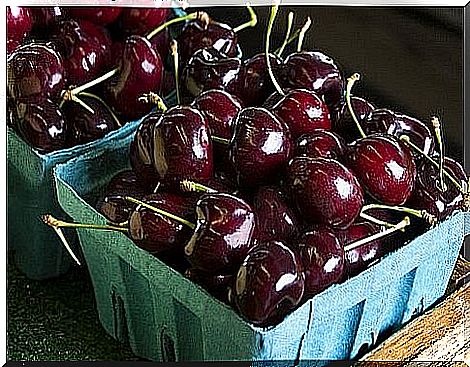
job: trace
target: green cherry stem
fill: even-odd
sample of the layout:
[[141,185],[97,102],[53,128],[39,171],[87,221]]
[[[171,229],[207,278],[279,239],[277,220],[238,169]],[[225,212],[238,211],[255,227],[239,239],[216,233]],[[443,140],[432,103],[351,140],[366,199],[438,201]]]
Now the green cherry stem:
[[372,209],[381,209],[392,210],[409,214],[415,216],[424,220],[431,225],[435,225],[437,222],[437,218],[433,215],[429,213],[425,210],[418,210],[406,207],[400,206],[393,206],[378,204],[370,204],[362,207],[361,213],[365,212]]
[[178,48],[178,44],[176,40],[173,40],[171,44],[171,52],[173,57],[175,73],[175,85],[177,97],[177,102],[179,106],[181,103],[180,93],[179,82],[179,61]]
[[279,49],[278,49],[274,52],[277,56],[281,57],[282,54],[289,41],[291,35],[294,17],[294,13],[293,12],[289,12],[287,20],[287,25],[286,34],[283,42]]
[[448,189],[447,188],[444,182],[443,172],[444,158],[445,157],[443,141],[441,126],[439,119],[435,116],[434,115],[431,119],[431,120],[439,147],[439,152],[440,156],[439,163],[439,170],[440,184],[438,188],[442,191],[444,192]]
[[309,29],[312,23],[311,19],[312,18],[308,17],[306,22],[300,31],[299,36],[297,48],[297,52],[301,52],[305,36],[306,33]]
[[211,193],[215,193],[218,191],[199,183],[189,180],[182,180],[180,183],[180,187],[182,191],[187,192],[202,192]]
[[138,98],[138,100],[145,103],[149,103],[158,106],[156,107],[164,112],[166,112],[168,109],[163,100],[159,95],[153,92],[149,92],[151,93],[144,94]]
[[155,207],[144,202],[131,197],[126,196],[123,198],[128,201],[144,207],[157,213],[165,216],[178,222],[187,226],[192,229],[194,229],[196,225],[180,217],[161,209]]
[[81,96],[92,98],[96,99],[97,100],[102,104],[104,105],[111,115],[119,128],[123,126],[111,108],[107,105],[105,101],[96,95],[91,93],[85,92],[81,92],[80,95]]
[[389,228],[391,228],[395,226],[395,225],[379,219],[365,213],[360,213],[360,217],[371,222],[375,224]]
[[230,140],[225,138],[215,136],[211,136],[211,139],[215,142],[225,145],[229,145],[230,144]]
[[172,19],[162,24],[149,33],[146,37],[149,40],[166,28],[174,24],[185,21],[189,20],[202,19],[206,17],[208,17],[207,13],[200,11],[198,12],[191,13],[181,17],[175,18]]
[[[423,156],[431,163],[436,167],[439,169],[440,165],[436,162],[417,146],[413,143],[412,143],[407,135],[400,135],[400,140],[404,142]],[[447,172],[447,170],[443,169],[443,173],[456,187],[463,195],[466,195],[467,193],[452,175]]]
[[273,72],[269,55],[270,41],[271,34],[273,25],[278,11],[280,1],[276,1],[271,8],[271,14],[269,20],[266,36],[265,53],[268,70],[271,80],[275,87],[277,91],[280,95],[284,96],[285,94],[276,79]]
[[348,252],[363,245],[381,238],[391,234],[399,230],[404,230],[404,228],[410,225],[410,219],[409,217],[405,217],[401,222],[391,228],[385,230],[377,233],[371,236],[361,239],[350,244],[344,247],[344,252]]
[[357,127],[362,138],[366,137],[366,135],[359,122],[356,116],[352,106],[351,99],[351,92],[352,88],[356,81],[360,80],[360,74],[355,72],[352,76],[347,79],[346,94],[346,100],[349,112]]
[[105,230],[125,232],[127,233],[128,229],[124,227],[111,225],[86,224],[78,223],[71,223],[56,219],[52,215],[48,214],[41,217],[44,223],[52,227],[61,228],[79,228],[88,229]]
[[240,31],[249,27],[255,27],[257,24],[257,16],[255,12],[251,6],[250,7],[250,3],[246,3],[246,7],[250,15],[250,19],[249,21],[245,23],[240,25],[233,29],[234,32],[237,33]]

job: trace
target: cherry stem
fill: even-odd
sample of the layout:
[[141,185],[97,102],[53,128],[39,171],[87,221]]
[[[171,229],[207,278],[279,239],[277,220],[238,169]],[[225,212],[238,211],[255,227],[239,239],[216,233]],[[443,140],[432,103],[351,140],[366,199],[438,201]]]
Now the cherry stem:
[[409,214],[415,216],[424,220],[433,226],[437,223],[437,218],[425,210],[418,210],[406,207],[400,206],[391,206],[379,204],[370,204],[363,207],[361,211],[361,214],[368,210],[375,209],[381,209],[392,210]]
[[215,136],[211,136],[211,139],[215,142],[226,145],[228,145],[230,144],[230,140],[225,138]]
[[182,180],[180,183],[180,187],[182,191],[187,192],[202,192],[211,193],[215,193],[218,191],[199,183],[189,180]]
[[249,27],[254,27],[257,25],[258,19],[257,21],[257,16],[253,9],[250,5],[250,3],[246,3],[246,7],[250,15],[250,19],[249,21],[245,23],[240,25],[233,29],[234,32],[237,33],[242,30]]
[[125,196],[124,199],[128,201],[144,207],[157,213],[165,216],[178,222],[187,226],[192,229],[194,229],[196,225],[180,217],[161,209],[155,207],[148,204],[144,202],[131,197]]
[[360,217],[373,223],[378,225],[383,226],[390,228],[395,226],[395,225],[379,219],[372,216],[364,213],[360,213]]
[[177,97],[177,102],[179,106],[181,103],[180,93],[179,82],[179,61],[178,48],[178,44],[176,40],[173,40],[171,44],[171,50],[173,58],[175,71],[175,85]]
[[52,215],[48,214],[43,216],[42,217],[43,222],[48,225],[52,227],[59,228],[81,228],[86,229],[105,230],[125,232],[127,233],[128,229],[124,227],[119,226],[107,225],[89,224],[75,223],[71,223],[56,219]]
[[123,126],[111,108],[107,105],[105,101],[96,95],[91,93],[85,92],[81,92],[80,95],[83,96],[96,99],[97,100],[102,104],[105,106],[105,107],[109,112],[115,121],[119,128]]
[[168,111],[166,110],[168,109],[163,100],[159,95],[153,92],[148,92],[150,93],[144,94],[138,98],[138,100],[146,103],[150,103],[156,105],[157,107],[158,108],[164,112]]
[[73,94],[71,90],[64,90],[62,94],[62,99],[59,105],[59,108],[62,108],[65,101],[72,101],[77,103],[87,110],[92,114],[94,114],[94,110],[74,94]]
[[267,67],[268,67],[268,72],[270,76],[271,80],[277,91],[280,95],[284,96],[285,94],[280,86],[277,81],[272,70],[269,52],[270,44],[270,40],[273,24],[277,14],[279,6],[279,0],[274,3],[271,9],[271,14],[269,20],[266,37],[265,51]]
[[[412,143],[407,135],[402,135],[401,134],[400,139],[415,150],[422,155],[431,163],[436,167],[439,169],[440,167],[439,163],[436,162],[417,146],[413,143]],[[443,173],[456,187],[463,195],[467,194],[467,193],[452,175],[447,172],[447,170],[443,169]]]
[[439,167],[440,187],[438,187],[442,192],[446,192],[447,188],[444,182],[443,172],[444,156],[444,149],[442,133],[441,126],[439,119],[435,116],[434,115],[431,119],[432,124],[434,128],[436,139],[439,145],[440,158]]
[[191,13],[181,17],[175,18],[172,19],[162,24],[149,33],[146,37],[149,41],[151,39],[160,32],[166,28],[176,23],[182,22],[187,20],[202,19],[208,17],[207,13],[199,11],[200,12],[197,12]]
[[308,17],[306,22],[300,31],[299,36],[297,48],[297,52],[301,52],[305,36],[306,32],[308,31],[310,27],[312,22],[310,17]]
[[406,227],[410,225],[410,218],[407,216],[399,223],[391,228],[385,230],[377,233],[371,236],[361,239],[350,244],[344,247],[344,252],[348,252],[368,243],[391,234],[399,230],[403,230]]
[[280,57],[282,54],[285,48],[289,42],[290,36],[292,31],[292,27],[294,18],[294,14],[293,12],[289,12],[287,20],[287,28],[285,37],[283,42],[280,48],[273,53]]
[[360,76],[361,77],[359,73],[354,73],[352,76],[347,79],[346,94],[346,100],[349,112],[357,127],[362,138],[366,138],[366,135],[359,122],[356,116],[351,103],[351,92],[352,88],[356,81],[360,80]]

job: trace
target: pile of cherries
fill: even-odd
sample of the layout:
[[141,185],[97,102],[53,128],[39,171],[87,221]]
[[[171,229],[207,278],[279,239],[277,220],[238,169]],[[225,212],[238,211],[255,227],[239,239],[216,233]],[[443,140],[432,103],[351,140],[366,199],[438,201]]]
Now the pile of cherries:
[[[140,247],[167,263],[222,301],[233,306],[243,318],[258,326],[273,326],[304,302],[331,286],[358,274],[390,252],[446,218],[456,210],[469,209],[468,177],[459,163],[445,156],[439,120],[433,117],[431,125],[395,111],[377,107],[360,97],[351,97],[352,86],[359,78],[358,73],[346,79],[335,61],[319,50],[302,51],[302,40],[308,25],[300,31],[297,51],[282,59],[283,46],[276,52],[270,52],[269,39],[278,7],[273,6],[267,32],[265,52],[243,61],[235,56],[236,42],[233,31],[225,26],[202,25],[200,19],[188,22],[183,33],[191,41],[179,42],[182,70],[179,81],[182,102],[168,109],[160,102],[160,110],[146,116],[137,131],[129,150],[131,169],[115,175],[95,207],[110,221],[109,226],[88,225],[92,229],[111,229],[125,233]],[[46,215],[43,221],[56,228],[74,226]]]

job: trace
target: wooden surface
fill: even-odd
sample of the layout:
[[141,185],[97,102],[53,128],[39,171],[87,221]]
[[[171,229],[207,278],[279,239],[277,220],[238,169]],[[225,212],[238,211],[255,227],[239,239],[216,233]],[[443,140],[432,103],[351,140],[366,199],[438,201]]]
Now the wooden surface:
[[[368,367],[374,366],[374,361],[403,361],[401,362],[387,362],[387,366],[406,367],[419,366],[418,361],[436,361],[426,366],[440,366],[449,365],[442,362],[457,361],[451,366],[470,366],[470,282],[463,284],[470,274],[470,263],[461,257],[457,263],[448,291],[452,293],[439,305],[416,319],[364,357],[361,361],[367,362]],[[358,366],[365,363],[359,362]]]

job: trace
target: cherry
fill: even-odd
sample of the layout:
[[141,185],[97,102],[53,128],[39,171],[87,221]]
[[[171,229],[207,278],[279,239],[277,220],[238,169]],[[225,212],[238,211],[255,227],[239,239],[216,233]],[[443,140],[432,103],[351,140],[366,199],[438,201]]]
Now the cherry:
[[331,130],[331,125],[330,114],[327,106],[315,93],[305,90],[296,89],[288,92],[273,108],[273,112],[285,122],[289,127],[293,138],[296,139],[301,135],[319,129]]
[[84,93],[80,96],[82,101],[94,111],[92,113],[81,105],[76,103],[68,103],[63,108],[63,112],[69,125],[69,138],[75,143],[82,144],[99,139],[103,137],[110,132],[117,129],[121,126],[120,123],[110,110],[99,97]]
[[325,158],[334,159],[340,161],[345,153],[346,151],[346,146],[344,141],[341,136],[338,135],[331,131],[319,129],[299,137],[296,142],[295,152],[297,156],[304,156],[312,158]]
[[10,41],[18,45],[22,42],[32,29],[33,21],[32,13],[30,9],[26,7],[7,6],[7,36],[8,44],[10,44]]
[[17,129],[22,137],[35,149],[42,153],[48,153],[65,147],[67,132],[67,123],[57,105],[49,99],[30,99],[26,102],[18,102],[16,108],[16,113]]
[[292,148],[292,144],[289,129],[286,124],[269,111],[263,108],[249,107],[240,111],[236,118],[234,134],[230,143],[229,152],[231,161],[237,176],[237,180],[240,187],[252,187],[270,183],[284,172],[291,154]]
[[204,182],[210,179],[213,173],[213,164],[212,145],[208,123],[204,116],[195,108],[187,106],[175,106],[164,113],[153,128],[153,163],[159,179],[163,184],[174,185],[185,179],[193,179],[197,181]]
[[[346,103],[344,103],[341,112],[340,117],[333,129],[337,133],[339,134],[349,142],[353,141],[360,137],[354,122],[353,118],[350,113],[348,107]],[[351,103],[355,116],[358,120],[361,125],[364,125],[367,117],[370,113],[377,108],[372,104],[366,100],[360,97],[352,96],[351,99]]]
[[122,7],[87,7],[81,6],[79,7],[71,7],[67,8],[67,12],[72,18],[77,19],[83,19],[99,25],[105,26],[117,20],[123,9]]
[[238,271],[233,292],[235,304],[241,315],[250,322],[258,326],[267,326],[275,324],[283,319],[287,313],[295,309],[301,300],[304,292],[304,277],[298,255],[281,241],[269,241],[258,244],[249,252]]
[[255,215],[251,207],[241,199],[225,193],[209,193],[202,196],[196,204],[197,223],[193,235],[185,248],[185,254],[192,267],[213,274],[229,274],[238,268],[252,246],[252,239],[255,233]]
[[253,208],[256,214],[257,232],[257,239],[261,242],[273,240],[278,240],[287,243],[291,243],[297,236],[298,221],[292,209],[288,206],[286,196],[279,188],[271,187],[261,187],[257,192],[253,200]]
[[206,273],[201,271],[197,269],[190,268],[184,273],[185,277],[197,284],[201,286],[218,299],[224,302],[228,303],[228,291],[235,278],[234,274],[222,275],[214,275],[210,273]]
[[340,228],[346,228],[353,223],[359,214],[363,203],[363,192],[357,178],[350,170],[340,163],[332,159],[300,157],[295,157],[289,164],[287,179],[287,184],[298,209],[304,216],[306,221]]
[[170,13],[170,8],[158,7],[152,8],[123,8],[121,14],[119,21],[119,28],[129,35],[138,35],[142,36],[146,35],[156,27],[164,23]]
[[368,194],[376,200],[384,204],[391,205],[400,205],[406,202],[413,190],[416,174],[416,167],[410,151],[403,143],[393,136],[380,134],[377,134],[359,139],[350,145],[350,151],[346,158],[347,166],[354,172],[362,186]]
[[21,42],[13,39],[9,39],[8,41],[7,39],[7,56],[14,52],[21,44]]
[[141,100],[142,95],[151,92],[159,92],[163,75],[163,69],[162,62],[159,55],[151,46],[150,42],[145,38],[138,36],[132,36],[126,39],[122,56],[120,60],[118,73],[105,83],[105,101],[126,119],[134,120],[139,118],[151,111],[152,105]]
[[29,43],[16,49],[8,58],[7,63],[8,85],[8,90],[11,97],[16,100],[34,97],[48,98],[52,100],[55,100],[64,87],[64,70],[61,56],[48,44]]
[[63,8],[57,6],[53,7],[29,7],[33,17],[33,27],[34,33],[40,36],[51,31],[54,32],[57,25],[60,21],[65,19]]
[[305,277],[305,286],[304,299],[308,299],[324,290],[331,285],[340,281],[343,278],[345,259],[343,247],[331,229],[324,227],[319,227],[303,234],[298,241],[297,245]]

